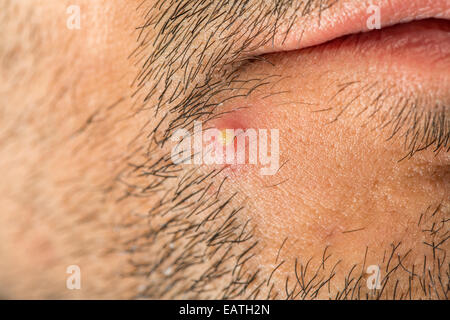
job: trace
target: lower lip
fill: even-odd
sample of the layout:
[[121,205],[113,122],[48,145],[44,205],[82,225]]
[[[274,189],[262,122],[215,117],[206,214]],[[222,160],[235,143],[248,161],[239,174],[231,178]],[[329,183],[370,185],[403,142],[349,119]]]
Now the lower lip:
[[252,55],[257,55],[280,52],[292,51],[319,45],[337,38],[348,35],[371,31],[368,26],[368,19],[374,14],[370,10],[372,3],[379,8],[381,26],[384,28],[401,23],[433,18],[446,19],[450,19],[450,12],[448,0],[393,0],[387,1],[350,0],[346,1],[337,1],[330,9],[323,11],[319,22],[316,16],[308,20],[299,19],[290,30],[288,36],[283,32],[278,33],[272,42],[251,52]]
[[[448,96],[450,81],[450,20],[427,19],[398,25],[375,31],[346,36],[331,41],[322,45],[296,51],[268,54],[273,55],[287,54],[297,58],[299,54],[317,54],[324,55],[317,61],[326,63],[332,59],[338,59],[344,67],[346,63],[359,64],[369,70],[365,70],[366,74],[373,74],[374,77],[379,76],[388,81],[390,77],[397,85],[402,80],[406,81],[408,86],[422,87],[426,90],[431,84],[434,92],[445,97]],[[237,112],[231,112],[213,121],[212,125],[220,130],[241,128],[243,129],[258,126],[254,122],[254,117],[249,110],[241,110]]]
[[448,84],[450,84],[450,20],[427,19],[398,25],[370,32],[347,36],[331,41],[320,46],[304,49],[303,52],[319,52],[325,56],[322,61],[329,61],[326,59],[342,59],[346,61],[348,57],[352,57],[352,63],[356,64],[360,63],[367,68],[374,70],[386,80],[390,78],[397,83],[403,79],[414,85],[431,85],[435,88],[449,92]]

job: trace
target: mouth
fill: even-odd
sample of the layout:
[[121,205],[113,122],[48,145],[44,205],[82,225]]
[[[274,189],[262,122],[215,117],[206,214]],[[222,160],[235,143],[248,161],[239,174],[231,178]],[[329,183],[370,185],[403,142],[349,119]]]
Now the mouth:
[[[343,64],[346,60],[348,64],[357,65],[368,74],[375,78],[374,71],[384,79],[398,84],[403,82],[406,86],[412,86],[419,91],[425,90],[434,92],[435,97],[448,102],[449,83],[450,57],[450,21],[439,19],[427,19],[407,23],[403,23],[370,32],[348,35],[328,42],[319,46],[303,49],[308,52],[316,48],[316,52],[321,52],[328,63],[339,56]],[[352,57],[349,62],[347,57]]]
[[438,19],[442,21],[450,20],[450,8],[448,0],[393,0],[391,1],[340,1],[330,8],[324,11],[318,16],[312,17],[306,21],[303,19],[298,19],[293,25],[280,30],[274,37],[274,40],[250,53],[252,55],[260,55],[269,53],[299,50],[308,47],[316,46],[344,36],[371,31],[375,29],[372,23],[378,13],[380,28],[384,28],[396,25],[420,20],[433,19]]
[[[450,18],[450,6],[448,0],[419,0],[349,1],[339,1],[328,9],[323,11],[319,20],[317,15],[307,20],[299,19],[287,32],[281,28],[271,41],[250,54],[268,56],[284,54],[294,59],[313,53],[320,53],[320,59],[318,63],[338,65],[355,73],[360,72],[364,79],[369,75],[372,79],[381,81],[390,86],[394,85],[403,97],[421,96],[422,100],[420,110],[437,111],[443,109],[448,118],[448,110],[450,86]],[[379,13],[379,28],[369,28],[369,19],[376,13],[375,6]],[[449,125],[445,119],[444,128]]]

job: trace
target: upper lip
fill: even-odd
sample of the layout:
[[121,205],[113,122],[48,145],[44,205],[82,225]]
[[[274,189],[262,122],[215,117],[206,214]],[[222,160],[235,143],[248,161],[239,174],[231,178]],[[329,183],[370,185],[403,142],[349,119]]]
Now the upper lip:
[[287,34],[280,29],[280,32],[274,36],[274,40],[261,47],[256,50],[251,52],[252,55],[258,55],[277,52],[298,50],[307,47],[315,46],[335,39],[347,35],[370,31],[367,24],[368,19],[373,13],[373,11],[368,11],[371,5],[379,6],[381,25],[382,28],[402,23],[431,18],[443,19],[450,20],[450,5],[449,0],[388,0],[372,1],[364,0],[362,1],[339,1],[333,6],[321,14],[320,25],[317,16],[311,20],[300,19],[292,26]]

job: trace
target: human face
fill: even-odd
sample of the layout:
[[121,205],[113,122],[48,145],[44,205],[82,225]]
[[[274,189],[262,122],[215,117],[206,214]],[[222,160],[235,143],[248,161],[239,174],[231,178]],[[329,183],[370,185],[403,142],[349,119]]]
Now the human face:
[[[32,0],[28,1],[4,1],[0,21],[1,101],[0,164],[0,296],[8,298],[49,298],[334,299],[448,299],[449,269],[448,250],[450,202],[449,112],[450,94],[450,1],[394,0],[281,1],[93,0]],[[258,151],[265,140],[277,165],[271,174],[262,174],[263,163],[222,164],[201,162],[174,163],[173,150],[185,140],[173,139],[177,130],[195,136],[198,122],[204,128],[256,130]],[[213,145],[237,146],[240,136],[204,141],[201,134],[200,149]],[[68,290],[68,267],[76,265],[81,279],[81,290]],[[260,130],[266,130],[269,142],[260,137]]]

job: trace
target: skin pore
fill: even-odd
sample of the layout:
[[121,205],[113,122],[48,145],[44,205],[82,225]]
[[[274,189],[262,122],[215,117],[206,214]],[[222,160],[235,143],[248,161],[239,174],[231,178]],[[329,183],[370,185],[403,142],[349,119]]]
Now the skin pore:
[[[53,0],[7,1],[0,15],[0,103],[1,107],[0,156],[0,297],[16,298],[313,299],[447,299],[449,290],[448,225],[450,211],[449,104],[449,26],[435,21],[422,21],[346,37],[323,44],[286,52],[271,52],[268,48],[280,46],[290,26],[314,25],[345,13],[346,5],[369,5],[364,1],[232,1],[142,0],[124,1]],[[194,121],[218,127],[237,122],[245,128],[275,128],[280,130],[280,168],[274,176],[261,176],[258,166],[178,165],[171,162],[172,134],[177,129],[193,130]],[[82,277],[82,290],[66,289],[67,266],[79,265]],[[81,6],[81,29],[68,30],[66,9],[71,5]],[[382,289],[369,289],[367,284],[372,264],[380,267]],[[421,69],[417,63],[432,57],[434,61]]]

